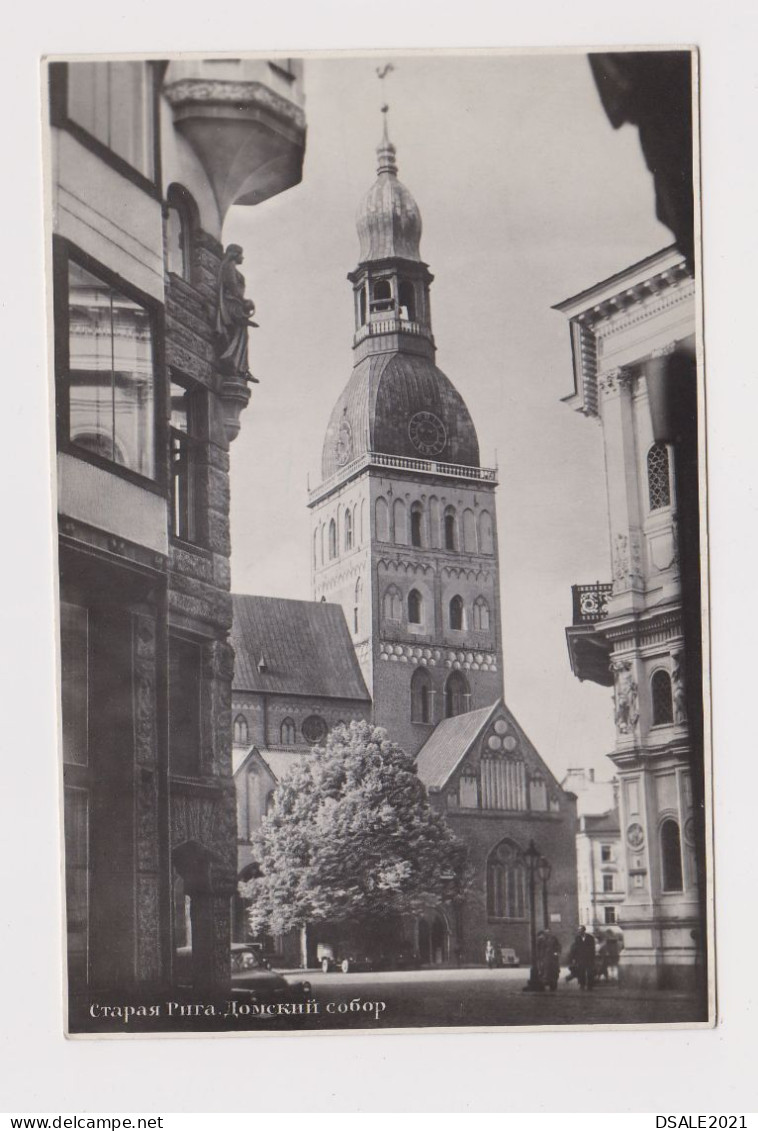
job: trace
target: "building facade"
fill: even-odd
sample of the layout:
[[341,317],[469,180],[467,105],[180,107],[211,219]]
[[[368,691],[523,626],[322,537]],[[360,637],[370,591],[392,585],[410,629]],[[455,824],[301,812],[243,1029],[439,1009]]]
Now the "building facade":
[[532,839],[551,860],[553,925],[564,937],[576,925],[575,808],[573,798],[563,791],[503,703],[503,663],[494,469],[482,467],[475,425],[460,392],[436,365],[430,301],[431,271],[420,255],[421,217],[417,203],[398,177],[395,148],[388,138],[386,120],[375,181],[358,208],[359,263],[348,277],[354,291],[353,373],[331,412],[323,447],[321,484],[311,492],[313,599],[341,604],[372,701],[372,720],[418,760],[418,771],[434,802],[468,846],[472,880],[465,906],[432,908],[414,924],[414,942],[424,962],[482,961],[487,936],[515,947],[524,960],[528,955],[529,915],[523,854]]
[[577,832],[577,871],[579,914],[580,921],[597,936],[602,936],[608,928],[617,926],[622,914],[626,891],[625,858],[621,842],[618,803],[619,788],[617,779],[602,781],[596,779],[594,768],[570,768],[560,785],[576,795],[578,823]]
[[222,249],[223,218],[232,204],[254,205],[300,181],[305,133],[301,71],[284,60],[56,61],[49,65],[60,595],[63,772],[70,1027],[80,1029],[89,998],[143,1001],[172,985],[175,946],[192,946],[192,982],[204,991],[222,992],[229,979],[230,904],[236,877],[235,799],[231,759],[232,606],[230,593],[229,448],[250,397],[247,328],[253,305],[245,296],[241,248]]
[[606,469],[612,580],[573,587],[574,623],[566,630],[572,669],[578,677],[613,688],[616,740],[611,756],[619,779],[620,836],[628,885],[620,920],[625,940],[623,974],[640,981],[664,986],[690,980],[701,957],[702,919],[699,904],[696,822],[703,817],[692,782],[702,775],[702,745],[691,729],[687,691],[678,513],[689,500],[679,499],[674,446],[656,439],[654,428],[662,369],[672,373],[671,358],[681,366],[694,364],[695,286],[679,252],[669,248],[557,306],[570,321],[576,388],[567,403],[601,424]]

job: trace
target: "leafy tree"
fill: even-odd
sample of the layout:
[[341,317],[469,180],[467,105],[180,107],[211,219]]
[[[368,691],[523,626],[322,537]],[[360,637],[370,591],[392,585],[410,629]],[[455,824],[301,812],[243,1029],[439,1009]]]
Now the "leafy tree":
[[251,900],[250,921],[253,932],[279,934],[312,922],[349,920],[357,924],[401,914],[418,913],[430,905],[461,896],[466,848],[453,836],[443,816],[431,808],[423,785],[415,773],[415,760],[388,739],[385,731],[360,720],[333,729],[324,747],[317,747],[280,780],[271,809],[254,839],[253,850],[261,870],[260,876],[240,885],[240,893]]

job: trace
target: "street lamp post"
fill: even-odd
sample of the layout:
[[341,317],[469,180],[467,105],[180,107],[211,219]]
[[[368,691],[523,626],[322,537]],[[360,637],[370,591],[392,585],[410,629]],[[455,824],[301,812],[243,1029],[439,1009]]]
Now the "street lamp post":
[[532,839],[523,854],[523,859],[527,868],[529,892],[531,963],[529,982],[522,988],[527,992],[542,991],[544,987],[539,975],[537,951],[536,894],[536,873],[541,856]]
[[538,873],[542,886],[542,896],[543,926],[546,931],[549,930],[548,888],[548,882],[551,876],[552,869],[550,863],[544,856],[540,856],[537,866]]

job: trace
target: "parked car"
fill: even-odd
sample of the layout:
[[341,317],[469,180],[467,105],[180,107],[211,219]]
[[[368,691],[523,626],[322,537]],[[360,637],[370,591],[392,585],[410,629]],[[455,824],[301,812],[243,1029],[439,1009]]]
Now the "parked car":
[[517,967],[521,964],[517,953],[513,947],[500,946],[500,961],[499,965],[503,967]]
[[[257,944],[233,943],[231,947],[231,997],[236,1000],[264,1004],[307,1001],[311,996],[311,983],[305,980],[291,983],[269,965]],[[178,986],[186,988],[192,987],[192,947],[181,947],[175,951],[175,968]]]
[[338,969],[343,973],[365,971],[398,970],[419,969],[421,964],[419,955],[409,947],[390,950],[366,946],[362,947],[344,943],[336,945],[328,944],[317,944],[317,958],[324,974]]

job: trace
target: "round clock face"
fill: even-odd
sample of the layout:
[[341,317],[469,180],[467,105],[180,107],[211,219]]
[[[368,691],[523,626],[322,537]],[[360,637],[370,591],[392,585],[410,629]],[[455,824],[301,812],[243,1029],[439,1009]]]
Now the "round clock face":
[[334,447],[336,461],[339,466],[343,466],[350,460],[352,453],[352,435],[349,423],[345,419],[341,423]]
[[410,420],[408,427],[409,434],[412,444],[422,456],[437,456],[444,450],[447,439],[445,427],[441,420],[433,413],[426,411],[416,413]]

